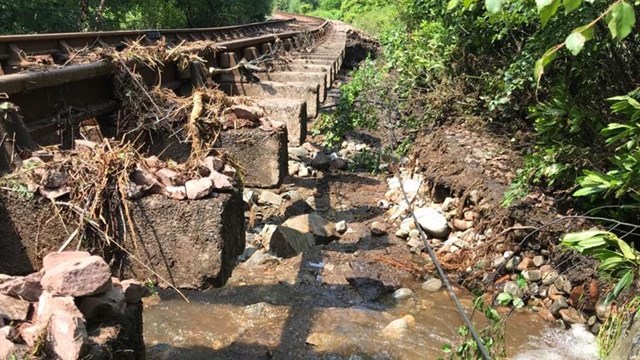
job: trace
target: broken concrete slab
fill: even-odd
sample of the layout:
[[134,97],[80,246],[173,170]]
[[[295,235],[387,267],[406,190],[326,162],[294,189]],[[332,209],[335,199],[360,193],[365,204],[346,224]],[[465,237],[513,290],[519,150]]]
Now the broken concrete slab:
[[306,72],[284,71],[277,71],[273,72],[263,73],[257,74],[258,78],[264,81],[272,81],[285,83],[294,82],[317,83],[319,86],[319,102],[325,102],[327,95],[327,88],[331,85],[328,81],[328,76],[326,72]]
[[323,60],[322,61],[314,60],[297,59],[287,63],[277,63],[270,66],[270,71],[284,71],[307,72],[326,72],[329,77],[328,84],[333,84],[337,74],[337,68],[334,62]]
[[297,145],[305,143],[307,134],[307,116],[306,101],[302,100],[270,98],[256,99],[257,104],[263,108],[268,117],[281,121],[286,125],[287,129],[288,141],[290,144]]
[[307,104],[307,113],[310,118],[316,117],[318,112],[319,96],[319,84],[313,85],[302,82],[292,82],[282,83],[270,81],[264,81],[257,83],[229,82],[220,82],[221,89],[230,95],[248,96],[254,98],[289,98],[301,100],[305,100]]
[[210,286],[221,286],[230,276],[238,255],[242,254],[245,243],[244,220],[244,205],[240,191],[234,191],[229,193],[221,193],[216,196],[200,200],[186,200],[177,202],[160,195],[153,195],[132,201],[129,205],[133,226],[138,232],[137,237],[129,236],[123,245],[136,257],[125,257],[122,264],[116,264],[116,267],[122,266],[127,277],[141,280],[152,279],[164,284],[160,277],[180,288],[204,288]]
[[244,185],[248,187],[271,188],[280,186],[287,174],[287,131],[285,127],[271,132],[266,132],[260,129],[233,129],[220,132],[216,147],[224,148],[229,156],[238,163],[244,176]]

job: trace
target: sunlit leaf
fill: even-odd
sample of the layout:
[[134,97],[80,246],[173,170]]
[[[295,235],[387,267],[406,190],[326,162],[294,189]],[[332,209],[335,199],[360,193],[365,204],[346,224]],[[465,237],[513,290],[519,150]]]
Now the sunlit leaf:
[[623,240],[619,238],[617,238],[617,243],[622,252],[626,258],[632,260],[636,259],[636,257],[635,253],[629,244],[628,244]]
[[586,40],[585,36],[581,33],[577,32],[573,32],[566,38],[565,43],[566,48],[571,52],[574,56],[580,53],[585,44]]
[[505,0],[485,0],[485,6],[488,12],[491,13],[495,13],[499,12],[502,8],[503,2]]
[[459,0],[451,0],[448,2],[447,9],[447,10],[451,10],[457,6],[459,2]]
[[582,1],[583,0],[563,0],[563,4],[565,9],[565,13],[568,14],[579,7],[581,5]]
[[613,39],[622,40],[630,34],[635,24],[635,14],[633,6],[626,2],[622,1],[613,6],[605,18]]
[[534,75],[537,82],[539,83],[541,78],[544,73],[544,67],[554,60],[557,56],[557,52],[559,48],[557,46],[548,50],[543,55],[536,63],[534,69]]
[[541,20],[542,26],[543,27],[545,27],[553,16],[556,14],[559,7],[561,3],[561,0],[554,0],[542,8],[539,7],[539,15]]

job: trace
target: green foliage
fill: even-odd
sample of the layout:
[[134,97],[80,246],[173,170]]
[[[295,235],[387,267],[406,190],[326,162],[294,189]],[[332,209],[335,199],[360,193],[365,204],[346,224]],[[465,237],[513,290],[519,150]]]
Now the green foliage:
[[[504,345],[505,337],[505,329],[504,318],[500,316],[494,308],[485,305],[480,296],[474,302],[474,308],[483,314],[489,324],[481,329],[479,334],[485,346],[493,358],[502,358],[506,357],[506,350]],[[450,344],[443,345],[442,350],[446,355],[438,359],[457,359],[462,360],[483,359],[482,355],[479,350],[477,344],[469,334],[469,330],[465,325],[458,329],[458,335],[465,339],[462,344],[455,348]]]
[[222,0],[151,0],[145,1],[117,0],[111,1],[89,0],[82,1],[72,0],[43,0],[37,1],[17,0],[12,2],[4,1],[0,3],[0,34],[67,32],[94,30],[143,29],[194,27],[207,27],[255,21],[260,21],[271,12],[272,4],[270,0],[239,0],[231,2]]
[[341,95],[334,112],[330,114],[323,114],[315,123],[311,133],[318,135],[320,134],[324,135],[324,144],[331,147],[340,143],[345,135],[357,128],[370,129],[375,129],[378,125],[378,117],[376,113],[376,108],[377,104],[369,101],[372,97],[371,90],[378,91],[378,86],[382,80],[381,73],[375,62],[367,59],[357,71],[353,72],[351,81],[341,87]]
[[583,254],[592,256],[598,259],[600,262],[598,269],[601,274],[616,281],[616,285],[606,298],[604,303],[609,303],[617,298],[624,290],[629,289],[640,268],[640,253],[629,244],[614,234],[610,232],[602,230],[591,230],[575,233],[566,234],[561,242],[561,246],[577,251]]

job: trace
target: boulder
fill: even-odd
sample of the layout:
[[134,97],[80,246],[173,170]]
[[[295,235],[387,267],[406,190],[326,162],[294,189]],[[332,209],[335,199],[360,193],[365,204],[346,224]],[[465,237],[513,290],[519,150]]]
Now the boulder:
[[425,290],[429,292],[434,292],[439,291],[442,287],[443,284],[441,280],[436,278],[431,278],[423,283],[421,287]]
[[416,217],[420,226],[429,234],[437,238],[445,238],[449,231],[447,221],[443,214],[442,214],[433,208],[427,207],[419,208],[414,211]]
[[46,271],[64,262],[70,261],[74,261],[83,258],[89,257],[92,255],[88,252],[84,251],[65,251],[61,252],[53,252],[46,255],[43,259],[43,269]]
[[104,320],[105,321],[115,319],[124,314],[126,306],[125,294],[121,286],[112,284],[106,292],[93,296],[84,297],[77,300],[78,308],[80,311],[88,321]]
[[382,330],[382,334],[386,337],[394,338],[398,338],[408,332],[410,328],[415,326],[415,320],[412,315],[407,315],[403,317],[392,321]]
[[0,294],[0,317],[9,320],[13,320],[22,321],[27,319],[30,306],[30,303],[27,301],[2,294]]
[[214,170],[213,169],[209,175],[209,178],[213,181],[213,185],[214,189],[221,190],[229,190],[233,189],[233,184],[232,184],[227,176],[217,171]]
[[322,244],[326,244],[338,238],[338,233],[335,228],[334,224],[329,222],[317,214],[313,213],[296,216],[289,219],[275,229],[268,240],[269,246],[269,250],[279,257],[287,258],[292,257],[309,249],[315,245]]
[[565,323],[565,324],[569,325],[574,324],[585,324],[587,321],[583,315],[577,310],[574,308],[565,308],[567,309],[563,309],[559,310],[559,312],[560,316]]
[[74,261],[61,262],[58,265],[46,270],[41,282],[44,289],[55,294],[77,297],[87,296],[99,293],[108,289],[111,283],[111,273],[108,265],[100,256],[91,256],[78,259]]
[[47,324],[47,333],[44,344],[44,350],[48,358],[64,360],[76,360],[84,358],[85,353],[87,349],[86,345],[88,340],[87,330],[85,326],[85,319],[76,307],[72,297],[68,296],[55,296],[45,292],[40,298],[40,302],[38,305],[38,324]]

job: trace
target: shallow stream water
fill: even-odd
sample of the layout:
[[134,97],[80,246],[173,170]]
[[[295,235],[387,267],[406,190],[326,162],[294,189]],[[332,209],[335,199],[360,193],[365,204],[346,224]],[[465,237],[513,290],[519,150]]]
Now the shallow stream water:
[[[175,295],[163,295],[165,300],[146,308],[144,314],[145,336],[149,359],[296,359],[300,358],[321,359],[435,359],[444,355],[440,350],[443,344],[459,341],[456,331],[462,323],[446,292],[430,293],[418,290],[411,299],[399,301],[387,299],[377,303],[361,304],[348,307],[327,303],[320,297],[309,298],[306,307],[300,307],[297,303],[288,301],[288,297],[301,295],[276,286],[271,291],[259,291],[259,296],[252,296],[244,302],[233,303],[247,290],[229,288],[189,294],[190,304]],[[509,356],[518,360],[597,359],[593,335],[580,328],[565,330],[545,322],[534,313],[514,313],[507,319],[506,342]],[[415,318],[415,326],[399,338],[384,336],[381,330],[391,321],[409,314]],[[463,297],[462,302],[468,310],[471,306],[471,300]],[[264,301],[251,303],[259,297]]]

